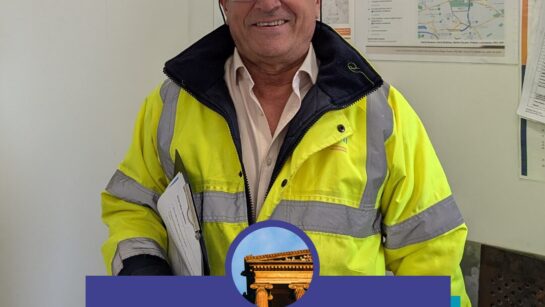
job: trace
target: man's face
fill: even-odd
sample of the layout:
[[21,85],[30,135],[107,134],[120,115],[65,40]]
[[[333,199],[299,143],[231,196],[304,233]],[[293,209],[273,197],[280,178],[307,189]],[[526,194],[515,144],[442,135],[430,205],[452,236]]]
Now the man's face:
[[241,55],[256,63],[264,61],[270,63],[290,63],[298,60],[306,54],[315,28],[315,21],[319,13],[320,0],[221,0],[227,19],[231,34]]

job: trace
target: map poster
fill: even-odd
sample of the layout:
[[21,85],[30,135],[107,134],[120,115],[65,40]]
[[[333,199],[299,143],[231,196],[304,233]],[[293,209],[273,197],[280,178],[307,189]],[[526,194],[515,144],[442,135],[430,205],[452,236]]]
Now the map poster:
[[354,0],[322,0],[322,6],[323,22],[324,22],[332,27],[347,41],[352,42],[353,37],[354,21]]
[[380,60],[397,60],[470,62],[516,64],[518,63],[519,38],[520,2],[507,0],[367,0],[364,11],[367,15],[367,27],[365,35],[365,52],[371,59]]

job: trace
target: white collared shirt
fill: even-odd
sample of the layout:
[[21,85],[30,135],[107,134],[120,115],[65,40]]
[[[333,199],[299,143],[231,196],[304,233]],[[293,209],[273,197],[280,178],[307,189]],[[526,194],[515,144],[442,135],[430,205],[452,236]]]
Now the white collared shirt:
[[253,90],[255,84],[243,62],[236,48],[233,55],[226,61],[224,78],[235,106],[240,134],[242,151],[242,158],[253,204],[256,210],[256,216],[258,215],[262,206],[277,158],[286,133],[288,124],[299,110],[304,97],[316,81],[318,73],[318,62],[313,48],[311,44],[308,53],[303,63],[294,76],[292,83],[293,92],[289,97],[278,123],[276,130],[272,135],[264,112]]

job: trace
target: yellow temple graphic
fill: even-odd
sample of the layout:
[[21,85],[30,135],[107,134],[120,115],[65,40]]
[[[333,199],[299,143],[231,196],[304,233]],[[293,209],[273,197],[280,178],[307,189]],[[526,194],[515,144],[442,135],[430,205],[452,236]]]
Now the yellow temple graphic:
[[309,249],[261,255],[257,256],[249,255],[244,258],[244,270],[241,274],[246,277],[247,287],[244,297],[253,302],[259,307],[281,307],[289,305],[302,297],[308,289],[313,275],[313,260]]

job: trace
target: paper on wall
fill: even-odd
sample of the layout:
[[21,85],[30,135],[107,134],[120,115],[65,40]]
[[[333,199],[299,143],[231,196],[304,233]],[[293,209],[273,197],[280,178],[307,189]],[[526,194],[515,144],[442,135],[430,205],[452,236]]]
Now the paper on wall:
[[323,22],[329,25],[337,31],[343,38],[349,42],[351,42],[354,34],[354,0],[323,0],[322,3]]
[[529,43],[530,47],[528,51],[529,55],[524,80],[522,95],[517,113],[522,117],[542,123],[545,123],[545,5],[541,5],[538,18],[539,22],[538,26],[532,29],[532,39]]
[[478,1],[462,0],[457,1],[433,0],[368,0],[364,2],[367,7],[364,12],[367,16],[367,24],[365,29],[365,52],[368,57],[375,60],[391,60],[414,61],[500,63],[518,64],[518,23],[519,1],[503,0],[482,0]]

